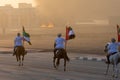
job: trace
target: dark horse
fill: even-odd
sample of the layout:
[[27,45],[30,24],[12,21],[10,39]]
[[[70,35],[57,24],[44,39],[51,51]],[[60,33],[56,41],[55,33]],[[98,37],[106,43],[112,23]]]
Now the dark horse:
[[18,63],[19,61],[19,66],[23,66],[24,57],[27,52],[25,52],[25,50],[23,46],[18,46],[17,48],[16,46],[15,53],[17,61]]
[[[66,61],[69,61],[69,59],[67,55],[67,52],[63,49],[59,49],[55,51],[57,52],[55,54],[54,52],[53,62],[54,68],[56,68],[57,69],[60,63],[60,59],[64,59],[64,71],[66,71]],[[57,62],[56,60],[57,58]]]

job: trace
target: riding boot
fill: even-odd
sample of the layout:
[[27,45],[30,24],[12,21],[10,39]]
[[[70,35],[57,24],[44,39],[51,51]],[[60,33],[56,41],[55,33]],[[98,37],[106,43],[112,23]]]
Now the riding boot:
[[56,53],[57,49],[54,49],[54,57],[56,57]]
[[17,46],[14,46],[13,53],[13,57],[16,53],[16,50]]

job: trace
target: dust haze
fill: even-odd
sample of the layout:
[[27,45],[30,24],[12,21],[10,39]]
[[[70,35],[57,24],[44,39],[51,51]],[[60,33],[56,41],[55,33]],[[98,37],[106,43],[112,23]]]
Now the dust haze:
[[[103,52],[104,46],[105,44],[110,41],[111,37],[113,37],[117,38],[116,30],[116,26],[117,20],[119,23],[120,9],[119,10],[120,6],[119,4],[120,2],[119,0],[35,0],[36,3],[39,11],[39,13],[42,17],[41,18],[43,22],[48,22],[50,21],[56,24],[55,27],[59,27],[64,28],[67,23],[71,25],[73,28],[76,34],[76,39],[69,41],[68,48],[69,50],[74,49],[74,51],[87,52],[89,53],[89,51],[92,53],[105,53]],[[58,32],[66,30],[64,29],[60,30],[60,28],[56,29],[56,33],[53,34],[55,34]],[[80,25],[75,23],[83,22],[87,23],[84,25]],[[99,24],[95,24],[94,25],[94,20],[98,20],[98,23],[101,23]],[[100,19],[101,20],[103,21],[100,22]],[[97,21],[95,22],[96,23],[97,23]],[[86,24],[89,23],[91,24]],[[113,20],[114,19],[116,20]],[[104,22],[105,21],[107,22]],[[80,45],[77,45],[78,44]],[[98,51],[100,52],[97,52]]]
[[[18,22],[15,17],[15,21],[13,18],[14,24],[12,27],[8,27],[11,25],[9,24],[4,30],[4,25],[3,27],[0,31],[0,37],[1,35],[0,42],[1,46],[6,46],[13,47],[13,43],[14,37],[15,37],[17,32],[22,32],[22,30],[21,25],[25,24],[24,25],[27,32],[30,33],[31,37],[32,46],[29,46],[26,42],[25,47],[28,48],[47,49],[52,51],[54,47],[53,46],[55,37],[56,38],[57,33],[62,33],[64,38],[65,38],[65,29],[66,25],[70,25],[73,29],[76,35],[76,38],[72,40],[69,40],[67,46],[67,50],[72,52],[91,53],[100,54],[104,54],[103,49],[104,51],[104,45],[108,42],[109,42],[112,37],[115,37],[117,40],[116,27],[116,23],[119,24],[120,20],[120,4],[119,6],[120,1],[118,0],[34,0],[36,4],[36,7],[31,9],[31,12],[27,12],[26,16],[20,17],[18,18]],[[14,25],[15,31],[13,31],[13,27]],[[26,10],[23,10],[24,14]],[[30,13],[30,16],[27,14]],[[19,23],[17,24],[15,23],[17,22]],[[32,14],[32,9],[33,11],[33,13]],[[3,15],[3,13],[0,14]],[[5,33],[5,34],[2,33],[6,32]],[[2,22],[2,17],[1,20]],[[21,22],[20,19],[20,18],[21,18]],[[17,25],[17,29],[16,28]]]
[[49,18],[50,19],[54,19],[52,18],[56,19],[57,18],[63,20],[69,20],[67,21],[73,20],[71,21],[82,19],[80,18],[84,19],[87,18],[85,19],[89,18],[87,19],[92,18],[106,18],[110,16],[120,16],[120,4],[119,6],[120,1],[118,0],[35,0],[37,5],[39,6],[40,13],[45,16]]

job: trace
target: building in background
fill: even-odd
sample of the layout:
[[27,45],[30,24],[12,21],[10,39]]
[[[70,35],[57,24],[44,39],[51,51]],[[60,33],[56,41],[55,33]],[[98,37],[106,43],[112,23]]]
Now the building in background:
[[23,3],[19,3],[19,7],[18,8],[14,8],[10,5],[8,4],[4,6],[0,6],[0,27],[6,27],[4,28],[9,27],[19,27],[25,25],[23,26],[29,27],[33,27],[39,25],[38,18],[39,20],[39,15],[35,14],[37,13],[35,8],[31,6],[33,5],[31,4]]

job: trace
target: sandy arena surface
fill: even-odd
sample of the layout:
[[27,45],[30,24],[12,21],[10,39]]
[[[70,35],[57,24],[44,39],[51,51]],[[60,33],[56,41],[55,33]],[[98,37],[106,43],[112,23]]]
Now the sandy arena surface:
[[[51,52],[43,52],[42,49],[40,53],[40,51],[30,50],[29,48],[28,53],[25,57],[24,64],[24,66],[18,66],[18,64],[16,60],[15,56],[12,56],[12,49],[9,49],[7,53],[5,47],[0,53],[0,79],[3,80],[105,80],[114,79],[110,76],[112,75],[112,70],[110,66],[110,70],[109,73],[106,77],[104,74],[106,69],[106,66],[104,62],[102,61],[98,61],[80,60],[76,59],[76,57],[82,57],[80,56],[86,57],[84,56],[89,57],[103,58],[105,57],[101,55],[97,55],[91,54],[93,55],[88,54],[78,53],[68,53],[69,59],[70,57],[70,61],[71,62],[67,63],[67,70],[65,73],[63,70],[63,61],[62,59],[59,67],[58,70],[54,69],[53,66],[52,57],[53,59],[53,53]],[[119,77],[118,79],[115,80],[119,80]]]

